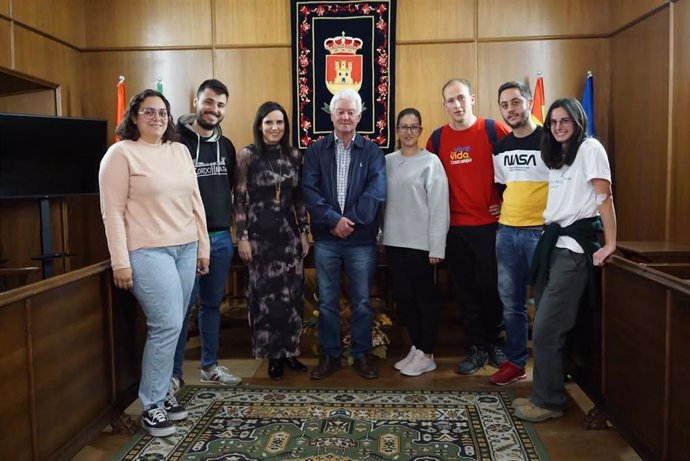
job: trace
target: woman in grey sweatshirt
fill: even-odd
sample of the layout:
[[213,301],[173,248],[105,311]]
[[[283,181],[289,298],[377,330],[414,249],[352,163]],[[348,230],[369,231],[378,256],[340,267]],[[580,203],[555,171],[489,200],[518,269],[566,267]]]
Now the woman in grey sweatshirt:
[[394,366],[406,376],[417,376],[436,369],[433,353],[437,338],[439,315],[439,302],[435,285],[435,265],[444,259],[446,236],[449,226],[449,210],[448,183],[440,158],[420,147],[418,142],[422,131],[422,121],[420,113],[415,108],[407,108],[398,113],[397,128],[400,150],[386,156],[387,191],[383,223],[383,242],[393,282],[393,289],[399,315],[406,327],[412,344],[408,355]]

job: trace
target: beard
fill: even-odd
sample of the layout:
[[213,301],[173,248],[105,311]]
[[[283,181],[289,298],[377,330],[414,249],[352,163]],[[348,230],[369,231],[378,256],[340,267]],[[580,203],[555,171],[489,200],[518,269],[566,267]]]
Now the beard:
[[528,114],[527,117],[523,117],[515,123],[508,123],[508,124],[512,130],[513,128],[513,130],[522,128],[528,124],[529,119],[531,116],[531,114]]
[[222,117],[218,117],[215,113],[216,118],[216,122],[209,122],[205,120],[202,118],[203,114],[202,113],[198,113],[196,117],[196,121],[198,125],[207,130],[211,130],[215,128],[223,119]]

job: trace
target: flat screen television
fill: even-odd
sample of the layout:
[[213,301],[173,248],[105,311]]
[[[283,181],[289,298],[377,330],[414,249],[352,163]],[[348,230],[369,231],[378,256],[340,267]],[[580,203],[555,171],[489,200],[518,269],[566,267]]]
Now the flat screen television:
[[108,140],[106,120],[80,118],[0,113],[0,199],[42,197],[40,198],[98,193],[98,173],[100,161],[105,153]]

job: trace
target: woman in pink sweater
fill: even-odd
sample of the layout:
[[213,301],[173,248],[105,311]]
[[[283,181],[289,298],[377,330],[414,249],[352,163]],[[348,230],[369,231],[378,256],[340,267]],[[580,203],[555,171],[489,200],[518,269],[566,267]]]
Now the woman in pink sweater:
[[99,177],[101,208],[111,260],[115,285],[122,289],[131,290],[141,306],[147,320],[148,333],[143,355],[139,396],[144,407],[141,424],[152,436],[168,436],[176,431],[173,421],[187,418],[187,412],[169,391],[175,348],[196,275],[208,273],[209,255],[209,241],[206,229],[205,214],[192,161],[187,148],[182,144],[175,142],[169,103],[162,94],[153,90],[146,90],[132,98],[115,134],[122,140],[110,146],[101,163]]

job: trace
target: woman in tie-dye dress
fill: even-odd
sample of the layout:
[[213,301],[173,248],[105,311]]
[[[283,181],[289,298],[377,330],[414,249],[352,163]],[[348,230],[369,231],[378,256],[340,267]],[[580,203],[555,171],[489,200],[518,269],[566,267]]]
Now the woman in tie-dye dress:
[[266,102],[259,107],[253,125],[254,143],[240,150],[237,156],[235,195],[235,220],[239,242],[238,253],[249,269],[249,310],[253,355],[257,358],[269,358],[269,375],[274,381],[282,378],[284,365],[296,371],[306,371],[306,367],[298,361],[304,304],[303,295],[303,260],[309,251],[307,215],[303,200],[301,183],[302,157],[300,152],[289,144],[289,124],[285,108],[274,102]]

